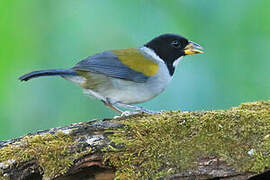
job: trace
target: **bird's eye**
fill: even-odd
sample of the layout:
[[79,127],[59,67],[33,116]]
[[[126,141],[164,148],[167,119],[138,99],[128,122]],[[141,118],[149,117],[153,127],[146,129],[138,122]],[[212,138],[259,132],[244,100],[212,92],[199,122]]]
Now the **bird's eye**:
[[175,41],[172,41],[171,45],[175,48],[181,48],[181,43],[177,40],[173,40]]

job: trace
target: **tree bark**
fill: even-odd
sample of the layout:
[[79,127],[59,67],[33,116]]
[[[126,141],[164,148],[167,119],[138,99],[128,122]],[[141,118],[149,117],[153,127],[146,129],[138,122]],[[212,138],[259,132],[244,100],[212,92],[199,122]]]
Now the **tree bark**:
[[40,179],[68,180],[75,179],[95,179],[99,180],[106,179],[200,179],[257,179],[270,176],[268,169],[270,165],[270,100],[251,103],[246,103],[234,108],[227,110],[191,112],[165,112],[161,114],[152,115],[140,114],[131,116],[77,123],[64,127],[55,128],[41,131],[18,138],[4,141],[0,141],[0,180],[5,179],[17,180]]

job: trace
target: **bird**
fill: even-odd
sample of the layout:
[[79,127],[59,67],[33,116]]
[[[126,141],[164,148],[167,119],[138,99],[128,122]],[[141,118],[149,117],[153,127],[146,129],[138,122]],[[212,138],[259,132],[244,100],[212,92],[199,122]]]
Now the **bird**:
[[150,100],[162,93],[171,81],[179,61],[185,56],[203,53],[203,48],[198,44],[178,34],[167,33],[159,35],[140,47],[134,48],[119,49],[106,51],[89,56],[80,61],[72,67],[68,69],[54,69],[34,71],[19,77],[19,81],[27,81],[36,78],[46,76],[59,76],[76,84],[83,88],[84,93],[100,100],[108,107],[118,113],[122,114],[127,111],[120,110],[122,108],[129,109],[135,112],[142,112],[150,114],[155,113],[154,111],[143,108],[136,105]]

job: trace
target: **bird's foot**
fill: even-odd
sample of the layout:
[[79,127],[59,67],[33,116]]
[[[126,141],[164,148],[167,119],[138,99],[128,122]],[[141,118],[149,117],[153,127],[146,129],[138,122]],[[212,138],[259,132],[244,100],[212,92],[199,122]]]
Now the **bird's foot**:
[[124,108],[129,109],[131,109],[135,111],[136,112],[132,112],[126,111],[130,113],[123,112],[122,114],[129,114],[129,116],[131,112],[131,115],[137,114],[142,112],[148,114],[158,114],[164,112],[162,111],[154,111],[142,108],[143,107],[140,107],[133,105],[126,104],[118,102],[114,103],[114,105]]
[[114,120],[115,119],[123,117],[127,117],[133,115],[139,114],[141,112],[134,111],[136,112],[128,111],[123,111],[120,115],[116,116],[114,116]]
[[121,115],[121,117],[125,117],[138,114],[141,112],[138,112],[134,111],[136,112],[128,111],[123,111]]

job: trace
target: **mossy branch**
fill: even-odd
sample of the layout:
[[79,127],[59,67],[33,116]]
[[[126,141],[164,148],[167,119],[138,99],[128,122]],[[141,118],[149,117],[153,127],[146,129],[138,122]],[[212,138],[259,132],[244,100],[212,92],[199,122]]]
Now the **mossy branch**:
[[91,178],[97,179],[101,178],[112,179],[155,179],[159,178],[186,179],[194,178],[201,179],[216,178],[220,177],[229,179],[238,178],[247,179],[255,175],[266,173],[270,165],[270,101],[259,101],[261,102],[248,103],[226,110],[191,112],[165,112],[161,114],[151,115],[142,114],[126,117],[100,121],[95,121],[72,124],[71,126],[42,131],[16,139],[0,142],[0,179],[55,179],[59,180]]

